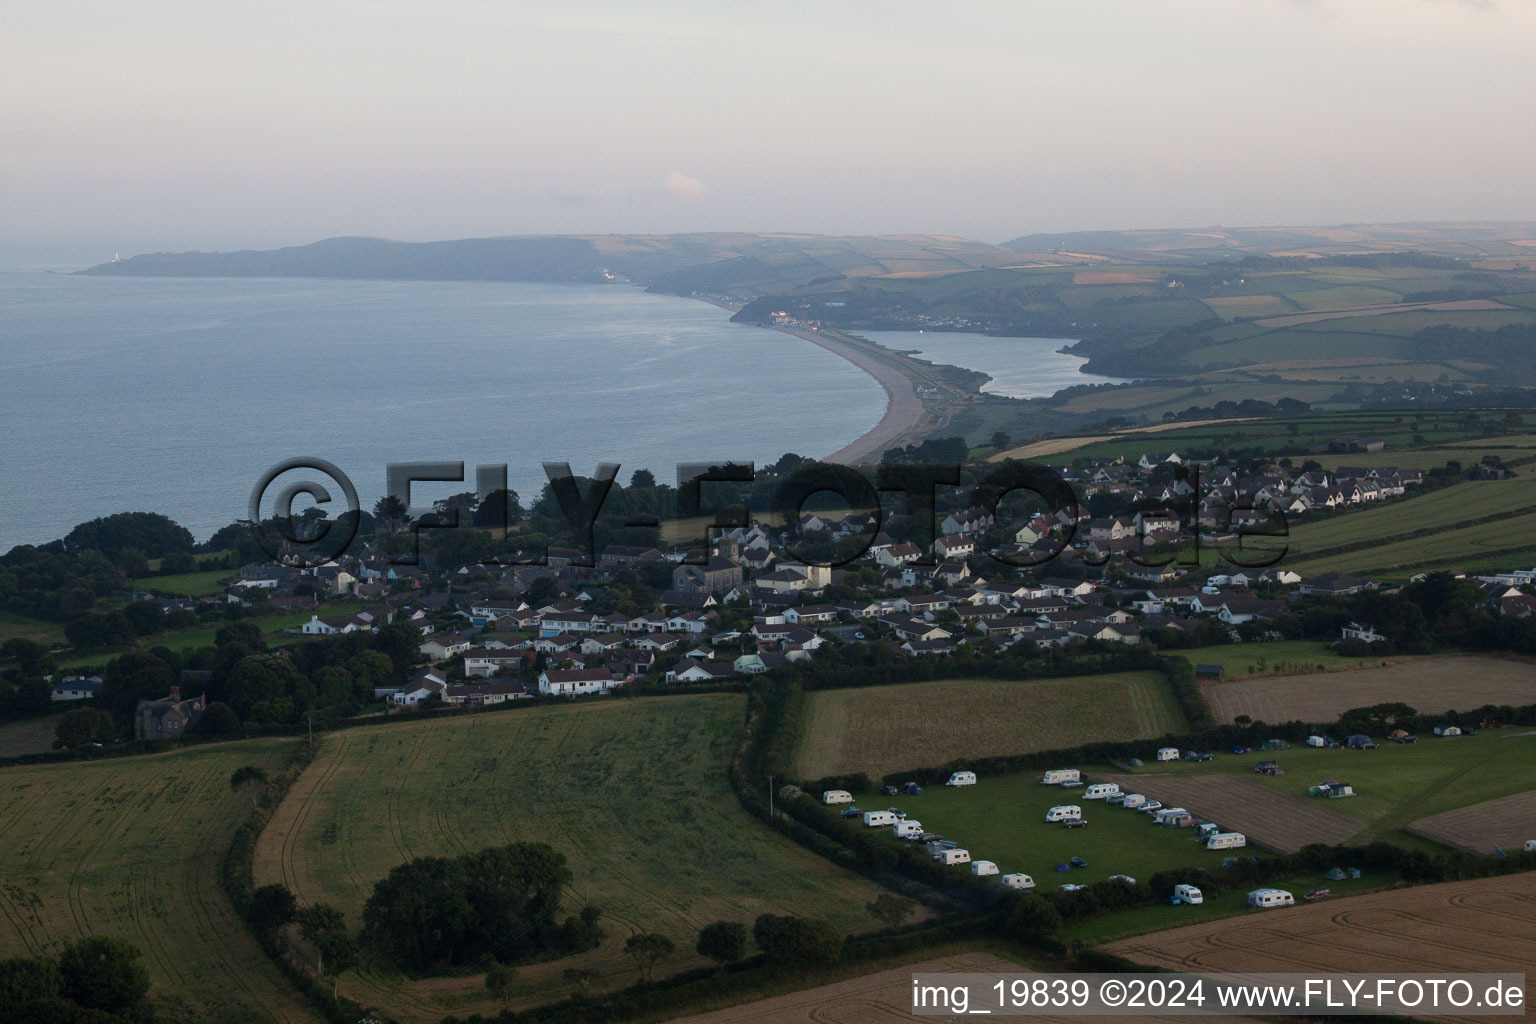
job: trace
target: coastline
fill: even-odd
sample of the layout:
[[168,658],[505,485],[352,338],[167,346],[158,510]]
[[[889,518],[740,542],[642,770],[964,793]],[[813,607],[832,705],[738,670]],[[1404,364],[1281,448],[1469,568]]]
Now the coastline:
[[[953,396],[953,390],[929,378],[896,352],[834,332],[784,324],[754,325],[774,329],[812,343],[848,361],[874,378],[887,394],[886,408],[880,420],[852,441],[821,459],[844,466],[873,462],[889,448],[915,440],[931,422],[928,410],[917,389],[919,381]],[[693,296],[703,301],[734,314],[740,308],[714,298]]]

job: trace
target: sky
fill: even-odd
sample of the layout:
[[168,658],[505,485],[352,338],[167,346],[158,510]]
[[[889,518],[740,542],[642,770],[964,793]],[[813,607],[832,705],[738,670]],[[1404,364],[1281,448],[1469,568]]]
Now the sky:
[[465,0],[227,4],[154,0],[139,3],[0,0],[0,268],[76,266],[147,251],[265,248],[351,234],[414,240],[508,234],[770,230],[849,234],[942,233],[996,242],[1030,232],[1114,228],[1536,218],[1536,87],[1530,70],[1536,3],[1524,0],[1012,0],[1003,3],[783,0],[774,4]]

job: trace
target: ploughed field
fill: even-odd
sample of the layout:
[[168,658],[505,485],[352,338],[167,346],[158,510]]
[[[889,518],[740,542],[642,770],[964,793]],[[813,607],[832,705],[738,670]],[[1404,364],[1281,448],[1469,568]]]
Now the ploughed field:
[[0,958],[49,952],[89,934],[126,938],[140,949],[152,983],[151,994],[163,1020],[308,1021],[315,1016],[252,938],[219,885],[220,865],[235,831],[253,812],[248,798],[230,790],[230,774],[248,764],[276,774],[288,760],[296,740],[265,739],[190,748],[166,754],[0,769]]
[[807,694],[802,731],[795,757],[795,771],[803,780],[859,771],[876,776],[899,770],[941,765],[956,759],[1017,754],[1079,745],[1087,742],[1159,737],[1187,727],[1163,675],[1153,672],[1126,672],[1064,679],[1030,680],[962,679],[819,691]]
[[[1217,722],[1228,723],[1244,714],[1254,720],[1275,723],[1294,721],[1334,722],[1346,710],[1384,703],[1405,703],[1425,713],[1475,709],[1487,705],[1522,705],[1536,703],[1536,663],[1483,657],[1453,656],[1407,659],[1384,666],[1337,672],[1268,677],[1207,684],[1202,690]],[[1265,645],[1251,645],[1259,653]]]
[[[1251,972],[1445,973],[1450,972],[1522,973],[1536,978],[1536,872],[1516,875],[1384,891],[1337,900],[1254,912],[1238,917],[1186,926],[1113,942],[1103,947],[1106,951],[1145,964],[1186,971]],[[1528,980],[1527,1003],[1533,989]]]
[[[1443,839],[1407,826],[1427,817],[1526,792],[1536,776],[1536,733],[1526,730],[1495,729],[1453,739],[1422,735],[1415,744],[1401,745],[1374,737],[1382,745],[1376,750],[1321,749],[1298,745],[1284,750],[1238,754],[1217,750],[1211,762],[1156,762],[1102,779],[1119,783],[1126,792],[1139,792],[1251,836],[1255,842],[1280,850],[1293,850],[1309,843],[1345,843],[1357,845],[1379,840],[1432,852]],[[1309,788],[1325,781],[1349,782],[1357,796],[1336,799],[1309,796]],[[1256,763],[1275,760],[1284,773],[1273,777],[1254,773]]]
[[[597,989],[633,983],[637,971],[622,947],[630,935],[659,931],[673,940],[678,953],[657,965],[657,977],[707,963],[693,953],[698,929],[719,919],[750,923],[762,912],[826,917],[846,933],[878,927],[863,907],[882,890],[778,836],[745,814],[727,784],[726,767],[738,741],[745,700],[737,694],[621,699],[356,728],[326,736],[321,754],[299,779],[260,838],[256,883],[286,882],[302,902],[330,902],[357,924],[373,885],[397,864],[427,855],[450,856],[517,841],[545,842],[565,855],[574,878],[559,911],[563,917],[590,903],[601,908],[607,938],[597,950],[518,968],[513,1006],[559,1001],[570,992],[562,973],[572,967],[595,970]],[[412,980],[367,965],[341,979],[340,991],[401,1021],[440,1021],[445,1015],[496,1014],[500,1008],[485,992],[482,974]]]
[[1091,781],[1119,783],[1123,792],[1138,792],[1169,807],[1185,807],[1197,817],[1218,821],[1224,830],[1242,832],[1254,842],[1280,852],[1294,852],[1311,843],[1343,844],[1362,829],[1360,822],[1328,805],[1333,802],[1273,791],[1254,781],[1236,776],[1171,776],[1160,778],[1094,773]]
[[[1419,819],[1405,826],[1406,831],[1451,846],[1490,855],[1502,850],[1506,853],[1523,850],[1525,842],[1536,841],[1536,789]],[[1536,781],[1530,776],[1526,781]]]

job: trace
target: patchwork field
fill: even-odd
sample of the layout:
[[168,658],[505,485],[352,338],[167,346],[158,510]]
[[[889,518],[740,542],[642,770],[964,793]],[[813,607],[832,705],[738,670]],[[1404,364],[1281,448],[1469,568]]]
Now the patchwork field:
[[1536,789],[1421,819],[1404,827],[1411,833],[1451,846],[1489,855],[1501,850],[1507,853],[1522,850],[1525,843],[1536,839]]
[[285,763],[295,741],[273,739],[194,748],[163,755],[0,769],[0,862],[5,865],[0,891],[0,958],[54,950],[87,934],[125,937],[142,950],[162,1020],[309,1021],[314,1016],[250,936],[220,889],[217,872],[234,831],[251,812],[247,798],[231,791],[228,781],[233,770],[250,763],[275,773]]
[[795,762],[795,772],[803,780],[859,771],[875,776],[902,769],[943,764],[956,758],[993,756],[1067,747],[1098,740],[1155,737],[1182,730],[1186,725],[1163,676],[1152,672],[1130,672],[1065,679],[1012,681],[991,679],[962,679],[821,691],[808,694]]
[[1238,715],[1270,723],[1293,721],[1333,722],[1346,710],[1390,702],[1403,702],[1425,713],[1472,709],[1487,705],[1520,705],[1536,703],[1536,663],[1462,655],[1395,660],[1387,666],[1291,676],[1272,676],[1207,684],[1201,689],[1218,723],[1232,723]]
[[[1126,772],[1119,784],[1167,801],[1166,792],[1191,811],[1247,832],[1235,822],[1252,820],[1249,803],[1260,816],[1253,826],[1255,838],[1280,848],[1314,842],[1346,841],[1355,845],[1383,839],[1410,848],[1432,850],[1431,841],[1405,829],[1412,823],[1429,816],[1528,791],[1536,774],[1536,732],[1501,729],[1450,739],[1422,736],[1416,744],[1383,743],[1378,750],[1327,749],[1298,746],[1276,752],[1236,755],[1218,749],[1212,762],[1153,763]],[[1327,780],[1348,781],[1358,795],[1337,800],[1308,797],[1308,787]],[[1252,767],[1260,760],[1276,760],[1285,773],[1276,777],[1255,774]],[[1346,831],[1342,817],[1354,821],[1353,831]],[[1299,800],[1315,810],[1303,813]],[[1233,793],[1246,794],[1243,800],[1231,799]]]
[[1536,978],[1536,872],[1510,876],[1386,891],[1332,901],[1250,913],[1243,916],[1172,929],[1108,944],[1104,950],[1142,963],[1177,970],[1229,972],[1311,972],[1347,970],[1352,973],[1477,972],[1522,973],[1528,977],[1527,1001]]
[[[359,728],[332,734],[262,835],[257,857],[257,882],[285,881],[304,902],[332,902],[356,922],[372,886],[393,867],[413,857],[457,854],[515,841],[545,841],[567,856],[574,878],[561,911],[573,914],[588,902],[604,910],[605,943],[587,954],[518,968],[515,1006],[560,1000],[569,993],[561,973],[572,966],[598,971],[598,988],[630,984],[637,975],[622,946],[631,934],[656,931],[672,937],[679,952],[658,967],[661,975],[704,963],[692,952],[698,928],[721,918],[747,923],[763,912],[823,915],[849,933],[877,926],[863,908],[880,889],[773,834],[744,814],[728,786],[724,771],[737,739],[744,698],[725,695],[624,700],[492,713],[440,721]],[[402,1021],[439,1021],[447,1014],[497,1013],[477,974],[417,981],[366,969],[341,979],[341,991]]]
[[1335,809],[1330,802],[1287,793],[1277,793],[1255,781],[1234,775],[1208,777],[1174,776],[1162,777],[1093,773],[1093,782],[1117,782],[1125,792],[1139,792],[1170,807],[1183,806],[1197,817],[1218,821],[1225,830],[1242,832],[1254,842],[1280,852],[1293,852],[1311,843],[1341,844],[1360,831],[1361,823]]

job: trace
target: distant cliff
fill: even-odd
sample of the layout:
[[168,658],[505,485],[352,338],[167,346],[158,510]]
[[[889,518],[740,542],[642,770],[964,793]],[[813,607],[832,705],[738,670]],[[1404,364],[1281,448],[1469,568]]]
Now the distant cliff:
[[538,282],[604,281],[604,259],[587,239],[563,237],[505,237],[414,243],[342,236],[306,245],[267,251],[153,253],[99,265],[79,272],[90,275],[205,277],[311,277],[357,279],[434,280],[484,280]]

